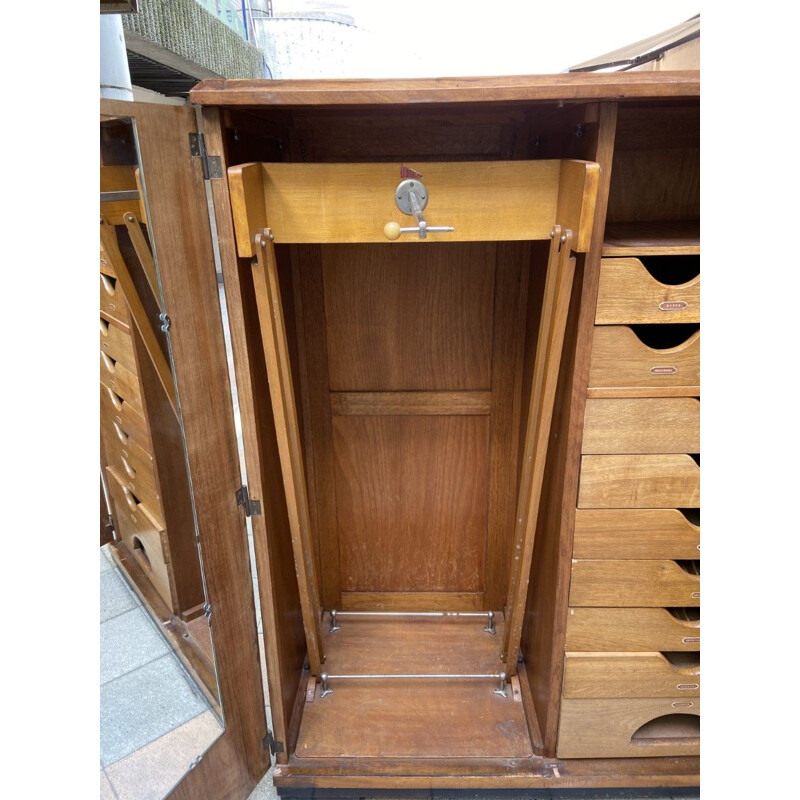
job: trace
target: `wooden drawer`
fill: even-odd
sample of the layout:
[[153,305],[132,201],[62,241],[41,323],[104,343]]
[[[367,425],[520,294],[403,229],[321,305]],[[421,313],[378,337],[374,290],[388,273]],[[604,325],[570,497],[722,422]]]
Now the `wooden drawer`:
[[574,559],[698,559],[700,547],[700,527],[677,509],[578,509],[576,513],[573,552]]
[[106,275],[100,272],[100,314],[107,319],[115,321],[122,327],[129,331],[129,311],[122,290],[116,278]]
[[142,567],[161,596],[173,611],[177,610],[173,599],[171,567],[169,562],[166,532],[162,522],[142,504],[137,502],[136,498],[123,484],[123,480],[110,466],[106,471],[108,478],[108,484],[120,537]]
[[595,323],[599,325],[642,323],[700,323],[700,275],[679,285],[670,285],[657,281],[639,258],[603,258],[601,264]]
[[557,753],[558,758],[601,758],[699,755],[699,721],[700,707],[699,698],[676,697],[672,698],[598,699],[566,699],[562,702]]
[[105,249],[101,243],[100,248],[99,268],[101,273],[112,277],[116,278],[116,274]]
[[594,329],[589,378],[589,392],[599,392],[606,389],[626,390],[632,394],[659,393],[655,390],[683,390],[665,393],[699,395],[700,367],[700,335],[698,330],[680,345],[665,349],[657,349],[646,346],[628,326],[598,326]]
[[113,467],[118,477],[125,487],[135,495],[147,508],[153,517],[163,518],[162,502],[156,480],[152,456],[138,444],[131,435],[123,443],[121,426],[115,422],[111,423],[114,429],[110,431],[107,423],[101,423],[101,431],[104,438],[106,455],[108,466]]
[[582,450],[583,454],[646,454],[669,453],[700,453],[700,401],[692,397],[666,397],[662,398],[588,398],[586,405]]
[[100,380],[102,384],[110,389],[141,414],[142,410],[141,392],[138,377],[119,362],[101,350],[100,355]]
[[572,651],[697,651],[700,647],[700,630],[699,611],[695,612],[698,619],[692,619],[695,609],[676,608],[671,612],[664,608],[580,608],[570,608],[567,626],[566,649]]
[[700,605],[700,575],[693,572],[699,562],[680,562],[664,560],[573,560],[569,602],[571,606],[616,607],[691,607]]
[[578,508],[698,508],[700,501],[700,466],[689,454],[665,454],[661,455],[582,455],[578,499]]
[[139,375],[135,359],[132,337],[129,332],[117,324],[100,318],[100,344],[101,350],[134,374]]
[[667,655],[660,652],[623,652],[613,653],[591,652],[566,652],[563,695],[568,698],[687,697],[698,697],[700,693],[700,664],[699,653],[671,653]]
[[114,421],[140,444],[142,448],[152,455],[152,444],[147,424],[144,418],[129,402],[125,400],[112,389],[101,383],[100,388],[100,405],[101,417],[106,417]]

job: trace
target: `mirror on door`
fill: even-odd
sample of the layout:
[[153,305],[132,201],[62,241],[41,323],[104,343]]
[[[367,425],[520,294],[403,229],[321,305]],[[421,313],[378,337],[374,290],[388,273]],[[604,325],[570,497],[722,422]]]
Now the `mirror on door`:
[[224,730],[200,550],[197,540],[191,490],[169,344],[169,308],[165,308],[159,282],[157,242],[151,240],[145,182],[137,152],[135,120],[121,117],[100,117],[100,468],[101,478],[100,621],[101,781],[107,780],[117,797],[164,797]]

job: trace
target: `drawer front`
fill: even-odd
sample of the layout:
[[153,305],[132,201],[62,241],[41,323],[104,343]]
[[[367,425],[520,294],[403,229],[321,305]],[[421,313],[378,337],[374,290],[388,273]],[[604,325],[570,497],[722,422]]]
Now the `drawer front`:
[[134,374],[139,375],[135,359],[132,337],[129,332],[115,323],[100,318],[100,346],[101,350]]
[[578,499],[578,508],[698,508],[700,501],[700,467],[689,454],[665,454],[661,455],[582,455]]
[[601,262],[598,296],[595,322],[599,325],[645,323],[700,323],[700,276],[680,285],[667,285],[656,280],[648,271],[644,264],[638,258],[604,258]]
[[697,651],[700,647],[700,630],[699,611],[697,620],[685,618],[694,616],[691,610],[676,609],[673,613],[664,608],[602,608],[578,607],[569,609],[566,642],[566,649],[570,651],[646,651],[681,652]]
[[110,388],[100,383],[100,408],[101,416],[112,420],[118,424],[120,428],[134,438],[145,451],[152,455],[152,445],[147,424],[143,416],[128,402]]
[[141,393],[138,379],[136,375],[106,353],[101,350],[100,356],[100,380],[102,384],[110,389],[142,415],[142,408]]
[[692,397],[666,397],[662,398],[588,398],[586,404],[582,453],[587,454],[625,454],[700,453],[700,401]]
[[573,555],[574,559],[654,559],[687,560],[698,559],[700,550],[700,527],[677,509],[578,509],[576,513]]
[[163,524],[141,504],[137,504],[130,491],[125,488],[122,480],[113,468],[106,468],[108,486],[115,512],[115,521],[119,528],[120,537],[149,578],[160,595],[173,611],[177,611],[177,607],[173,601],[172,577],[166,544],[166,534]]
[[581,653],[568,651],[565,658],[564,697],[571,698],[684,697],[698,697],[700,692],[700,676],[699,653],[674,653],[667,657],[660,652]]
[[625,326],[597,326],[594,330],[589,379],[589,389],[627,388],[655,390],[663,388],[681,387],[699,394],[700,369],[700,337],[698,331],[677,347],[662,350],[650,348],[642,342],[631,329]]
[[100,308],[101,316],[114,321],[127,330],[129,329],[129,311],[121,287],[116,279],[100,272]]
[[699,698],[676,697],[672,698],[599,699],[566,699],[562,702],[557,753],[558,758],[592,758],[686,756],[699,754]]
[[678,562],[666,560],[573,560],[569,602],[571,606],[614,607],[695,607],[700,605],[700,576],[684,568],[680,563],[693,567],[700,562]]
[[123,484],[147,509],[155,519],[163,519],[161,500],[156,481],[152,456],[143,449],[131,435],[124,444],[118,434],[118,425],[110,432],[107,425],[101,427],[108,465],[114,468],[116,474]]
[[100,244],[100,253],[99,268],[101,273],[112,277],[116,278],[116,274],[111,262],[102,244]]

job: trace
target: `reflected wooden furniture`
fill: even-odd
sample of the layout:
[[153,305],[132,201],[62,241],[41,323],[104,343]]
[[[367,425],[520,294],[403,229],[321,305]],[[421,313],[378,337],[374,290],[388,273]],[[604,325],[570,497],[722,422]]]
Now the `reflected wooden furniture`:
[[[191,95],[203,108],[206,148],[229,179],[211,179],[242,416],[249,495],[261,504],[253,520],[275,739],[275,782],[283,794],[314,788],[677,786],[699,781],[699,445],[699,88],[697,72],[669,75],[579,75],[451,81],[202,82]],[[414,225],[394,207],[394,188],[410,174],[429,188],[428,225],[454,227],[453,233],[399,234],[387,224]],[[348,613],[402,612],[495,613],[495,637],[470,617],[401,619]],[[570,235],[563,269],[548,237],[555,225]],[[509,696],[495,694],[488,676],[505,672]],[[592,191],[579,163],[597,164]],[[483,679],[419,677],[464,674]]]

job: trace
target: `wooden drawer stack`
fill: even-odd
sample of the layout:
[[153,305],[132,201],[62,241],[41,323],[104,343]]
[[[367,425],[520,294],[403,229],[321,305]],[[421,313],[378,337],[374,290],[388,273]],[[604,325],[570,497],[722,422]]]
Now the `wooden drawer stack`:
[[[131,314],[111,259],[101,246],[100,263],[100,400],[101,452],[116,529],[116,538],[134,557],[154,589],[172,613],[189,619],[202,611],[203,593],[196,551],[182,451],[173,434],[178,424],[174,417],[167,420],[171,425],[157,425],[158,440],[151,433],[150,420],[158,411],[159,397],[154,397],[147,352],[132,321]],[[189,553],[183,564],[178,564],[181,545]],[[169,426],[170,436],[164,435]],[[171,529],[168,536],[167,519]]]
[[699,256],[653,256],[632,252],[630,256],[602,258],[583,437],[569,602],[563,691],[557,755],[563,757],[690,756],[699,753],[699,290],[699,274],[684,281],[685,275],[699,270]]

